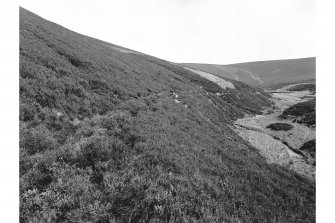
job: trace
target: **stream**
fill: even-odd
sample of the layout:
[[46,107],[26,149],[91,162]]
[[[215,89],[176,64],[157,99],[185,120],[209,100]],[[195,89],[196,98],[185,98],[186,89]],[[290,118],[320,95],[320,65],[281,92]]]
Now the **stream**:
[[[266,110],[264,110],[263,115],[250,116],[239,119],[235,122],[235,131],[246,141],[259,151],[261,155],[265,158],[268,163],[275,163],[288,168],[314,181],[315,179],[315,161],[310,160],[306,154],[298,149],[304,144],[304,143],[315,138],[315,129],[312,129],[300,124],[284,119],[279,119],[278,117],[284,109],[294,104],[308,100],[310,100],[305,97],[311,95],[309,91],[298,92],[289,92],[273,93],[273,98],[271,99],[274,103],[274,110],[270,113]],[[274,123],[286,123],[293,126],[292,130],[284,131],[275,131],[267,128],[267,126]]]

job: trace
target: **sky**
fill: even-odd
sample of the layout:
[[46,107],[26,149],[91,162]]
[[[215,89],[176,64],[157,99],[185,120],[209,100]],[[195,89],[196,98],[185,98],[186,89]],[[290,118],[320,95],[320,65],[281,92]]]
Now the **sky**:
[[281,59],[288,59],[315,56],[315,0],[180,0],[98,0],[94,1],[78,0],[59,0],[55,1],[35,0],[21,0],[20,6],[42,17],[79,33],[100,39],[121,46],[174,62],[195,63],[228,64],[242,62]]

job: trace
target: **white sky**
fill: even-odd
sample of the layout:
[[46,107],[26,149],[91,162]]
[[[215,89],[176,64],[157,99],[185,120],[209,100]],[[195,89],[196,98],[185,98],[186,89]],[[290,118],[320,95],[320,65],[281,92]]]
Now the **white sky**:
[[188,62],[225,64],[263,60],[297,58],[315,56],[315,11],[315,0],[165,0],[98,0],[94,1],[72,0],[45,1],[41,0],[21,0],[20,5],[44,18],[77,32],[144,53],[175,62]]

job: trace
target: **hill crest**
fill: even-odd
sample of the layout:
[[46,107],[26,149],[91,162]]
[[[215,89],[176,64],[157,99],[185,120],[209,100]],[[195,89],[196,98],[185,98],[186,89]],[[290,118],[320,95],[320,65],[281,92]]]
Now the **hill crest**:
[[210,64],[203,64],[187,63],[183,63],[183,65],[200,70],[214,74],[218,76],[238,80],[244,82],[248,84],[259,86],[272,84],[276,84],[307,80],[311,79],[315,79],[315,57],[310,57],[306,58],[291,59],[277,60],[261,61],[231,64],[226,65]]

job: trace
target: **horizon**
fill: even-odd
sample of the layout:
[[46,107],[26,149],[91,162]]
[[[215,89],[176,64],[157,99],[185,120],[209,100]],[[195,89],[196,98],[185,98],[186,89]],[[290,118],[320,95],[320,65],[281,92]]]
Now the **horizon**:
[[294,60],[309,59],[316,58],[316,56],[311,56],[309,57],[290,58],[283,58],[277,59],[265,60],[249,61],[240,62],[236,63],[228,64],[222,64],[206,63],[189,63],[187,62],[185,63],[183,62],[179,64],[198,64],[215,65],[221,65],[226,66],[239,64],[250,63],[266,62],[277,61]]
[[[239,0],[235,2],[229,0],[219,3],[215,0],[206,3],[201,0],[174,0],[169,3],[163,3],[159,1],[165,8],[151,0],[146,0],[144,4],[137,4],[128,0],[121,3],[117,1],[107,2],[103,1],[98,4],[90,4],[84,1],[79,2],[75,1],[67,4],[63,1],[49,5],[41,1],[29,1],[21,2],[20,6],[45,19],[78,33],[156,57],[176,63],[193,63],[227,65],[231,64],[275,60],[285,60],[315,57],[314,30],[314,0],[303,1],[299,0],[276,2],[269,4],[262,0],[258,0],[255,4],[248,5],[254,10],[246,9],[247,2]],[[214,26],[215,22],[220,20],[224,23],[221,28],[225,29],[224,31]],[[227,27],[225,16],[236,22]],[[119,10],[112,13],[107,13],[114,6],[113,2],[117,5]],[[237,15],[237,9],[247,11],[244,16]],[[249,17],[254,14],[260,14],[255,20]],[[277,33],[270,33],[278,28],[281,36]],[[218,12],[228,8],[227,14]],[[199,12],[208,12],[199,18]],[[88,12],[93,12],[95,16],[87,16]],[[105,29],[112,25],[111,31]],[[181,34],[176,38],[175,33]],[[227,39],[220,40],[221,36]],[[115,18],[119,18],[115,24]],[[286,13],[288,18],[283,17]],[[263,21],[268,18],[269,22]]]

